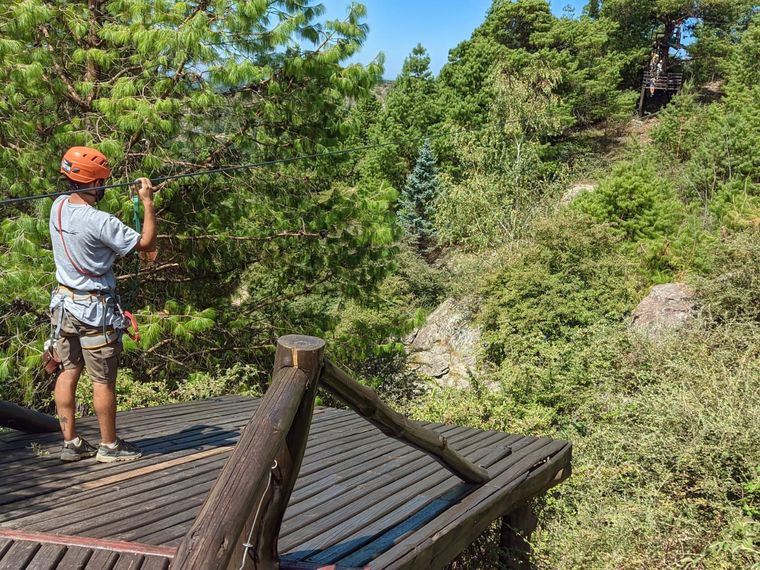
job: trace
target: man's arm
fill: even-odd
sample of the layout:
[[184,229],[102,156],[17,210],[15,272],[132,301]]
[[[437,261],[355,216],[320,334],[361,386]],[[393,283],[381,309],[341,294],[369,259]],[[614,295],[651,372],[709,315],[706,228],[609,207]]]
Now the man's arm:
[[155,209],[153,201],[153,187],[151,181],[146,178],[140,178],[141,187],[138,191],[138,195],[143,205],[144,211],[144,217],[141,237],[135,248],[136,251],[148,252],[152,252],[156,250],[156,241],[157,237],[156,224]]

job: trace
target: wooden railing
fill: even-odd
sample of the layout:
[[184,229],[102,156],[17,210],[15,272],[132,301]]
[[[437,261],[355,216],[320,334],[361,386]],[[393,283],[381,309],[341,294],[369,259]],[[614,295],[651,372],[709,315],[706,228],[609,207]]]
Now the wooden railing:
[[[655,90],[678,91],[680,90],[683,83],[683,74],[679,73],[669,73],[665,74],[662,74],[654,80],[654,86]],[[649,71],[645,71],[643,78],[643,89],[649,89],[652,85],[651,75]]]
[[58,422],[54,417],[26,408],[24,408],[10,402],[0,400],[0,426],[9,428],[29,433],[54,433],[59,431],[60,427]]
[[309,433],[318,383],[388,435],[429,454],[450,471],[469,483],[482,484],[490,480],[488,472],[450,448],[445,437],[403,417],[384,404],[372,390],[358,383],[342,370],[323,358],[325,343],[319,338],[290,335],[278,339],[272,383],[211,490],[195,521],[179,547],[171,568],[186,570],[207,570],[272,569],[279,568],[278,538],[284,514],[299,472]]

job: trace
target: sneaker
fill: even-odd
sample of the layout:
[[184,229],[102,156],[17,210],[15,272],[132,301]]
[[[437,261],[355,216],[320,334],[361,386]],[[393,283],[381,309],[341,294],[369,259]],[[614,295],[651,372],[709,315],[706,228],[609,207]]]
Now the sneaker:
[[111,448],[101,443],[98,448],[96,458],[97,461],[107,463],[111,462],[128,461],[137,459],[142,456],[142,450],[133,444],[119,438],[117,438],[115,447]]
[[60,456],[61,461],[71,462],[80,460],[84,458],[90,458],[96,455],[98,450],[92,445],[88,443],[85,439],[80,437],[80,442],[78,446],[73,443],[64,443]]

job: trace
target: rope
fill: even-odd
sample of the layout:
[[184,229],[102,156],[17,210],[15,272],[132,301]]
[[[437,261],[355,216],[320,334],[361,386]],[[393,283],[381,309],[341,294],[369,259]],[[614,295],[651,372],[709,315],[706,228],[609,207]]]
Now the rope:
[[267,484],[256,511],[247,540],[243,545],[244,549],[241,565],[239,570],[244,570],[246,561],[249,554],[249,550],[255,546],[255,545],[251,543],[258,518],[262,506],[270,487],[272,479],[272,473],[278,466],[277,460],[275,460],[270,470]]
[[[452,133],[445,134],[441,133],[418,138],[395,140],[391,142],[367,145],[345,149],[309,154],[232,166],[221,167],[179,174],[162,176],[151,180],[152,184],[157,184],[168,181],[216,174],[220,174],[252,169],[281,164],[286,164],[303,161],[352,154],[358,152],[415,142],[426,139],[434,139],[452,136]],[[58,196],[135,186],[139,181],[130,181],[77,190],[72,190],[22,197],[8,198],[0,201],[0,207],[42,199],[60,197]]]
[[[135,251],[133,254],[133,262],[134,274],[131,280],[131,283],[125,294],[125,306],[130,307],[136,301],[139,294],[140,280],[140,271],[141,265],[139,252]],[[132,194],[133,216],[133,222],[135,231],[140,235],[142,231],[142,223],[140,215],[139,197],[137,192],[133,190]]]

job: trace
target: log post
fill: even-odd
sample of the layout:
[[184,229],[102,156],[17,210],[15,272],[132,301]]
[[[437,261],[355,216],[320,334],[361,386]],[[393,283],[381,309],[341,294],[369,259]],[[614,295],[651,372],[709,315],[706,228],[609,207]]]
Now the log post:
[[227,568],[251,568],[254,548],[242,545],[248,543],[260,508],[264,511],[264,499],[271,487],[274,461],[280,452],[308,388],[315,383],[324,342],[312,337],[285,337],[278,342],[279,368],[275,369],[271,385],[256,411],[242,433],[240,439],[210,492],[191,528],[179,546],[171,568],[185,570],[221,570]]
[[446,438],[435,431],[425,428],[401,415],[382,402],[374,391],[352,379],[348,374],[330,362],[326,360],[320,382],[322,386],[386,434],[428,454],[450,471],[468,483],[483,484],[489,481],[490,477],[486,469],[471,462],[450,447]]
[[25,408],[4,400],[0,400],[0,426],[6,427],[28,433],[54,433],[60,431],[60,426],[57,420],[53,417],[36,411],[31,409]]
[[530,570],[530,538],[537,525],[538,520],[529,502],[524,502],[506,516],[502,517],[500,539],[500,566],[509,570]]
[[306,391],[284,443],[276,457],[277,465],[272,483],[272,493],[268,508],[262,514],[256,542],[256,563],[252,568],[279,568],[279,552],[277,544],[283,518],[299,473],[305,450],[311,425],[319,377],[322,371],[324,342],[315,338],[290,335],[280,338],[275,359],[275,373],[281,368],[295,366],[304,371],[309,379]]

